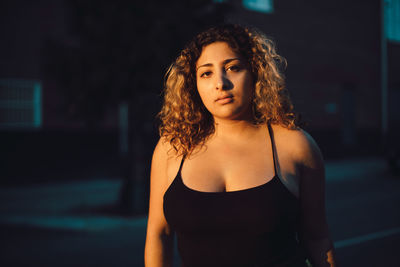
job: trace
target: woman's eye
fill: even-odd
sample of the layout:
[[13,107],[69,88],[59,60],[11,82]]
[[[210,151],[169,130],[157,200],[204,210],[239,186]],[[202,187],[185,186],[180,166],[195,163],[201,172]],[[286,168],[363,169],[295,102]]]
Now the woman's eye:
[[209,77],[210,76],[212,72],[210,71],[205,71],[207,72],[203,72],[200,76],[201,77]]
[[236,72],[240,70],[240,66],[238,65],[233,65],[229,67],[228,66],[228,70]]

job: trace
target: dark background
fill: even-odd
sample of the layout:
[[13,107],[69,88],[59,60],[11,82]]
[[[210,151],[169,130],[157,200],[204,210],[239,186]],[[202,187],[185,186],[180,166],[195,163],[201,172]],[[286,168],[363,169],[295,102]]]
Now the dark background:
[[[169,65],[188,41],[198,32],[218,23],[231,22],[255,26],[276,41],[279,54],[287,58],[288,66],[285,72],[288,88],[297,111],[301,113],[308,124],[305,128],[317,141],[326,160],[350,160],[368,157],[382,160],[386,169],[396,175],[399,150],[399,129],[400,111],[398,103],[400,99],[400,43],[388,40],[385,44],[387,51],[388,116],[388,132],[382,132],[381,42],[381,2],[376,0],[358,1],[301,1],[288,0],[272,1],[273,9],[268,13],[247,9],[240,0],[220,1],[195,0],[181,1],[108,1],[104,0],[22,1],[5,0],[0,2],[0,90],[0,187],[11,190],[61,184],[69,184],[103,180],[120,182],[113,201],[99,204],[74,207],[74,212],[91,213],[128,218],[147,214],[149,171],[152,152],[158,139],[157,121],[154,117],[160,109],[164,75]],[[32,111],[9,103],[4,88],[16,88],[25,82],[30,87],[38,83],[41,88],[41,123],[35,127],[31,122]],[[26,115],[8,115],[17,113],[23,109]],[[3,207],[3,218],[10,209]],[[19,194],[9,193],[10,198]]]

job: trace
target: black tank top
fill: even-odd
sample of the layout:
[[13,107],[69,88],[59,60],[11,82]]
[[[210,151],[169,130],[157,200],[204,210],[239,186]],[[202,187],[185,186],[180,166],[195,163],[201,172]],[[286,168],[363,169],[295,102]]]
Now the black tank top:
[[299,224],[299,201],[287,188],[282,182],[276,172],[275,146],[271,126],[267,124],[271,140],[275,175],[271,180],[259,186],[242,190],[222,192],[203,192],[191,189],[184,184],[181,177],[181,170],[184,159],[182,159],[177,175],[165,193],[163,206],[165,218],[170,226],[176,233],[179,252],[183,267],[212,266],[241,266],[245,267],[256,266],[305,266],[305,254],[299,243],[297,236]]

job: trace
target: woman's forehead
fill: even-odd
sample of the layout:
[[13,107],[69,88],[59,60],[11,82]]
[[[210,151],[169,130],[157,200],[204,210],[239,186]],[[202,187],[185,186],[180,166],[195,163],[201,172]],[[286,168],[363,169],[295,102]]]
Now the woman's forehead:
[[196,67],[201,65],[210,63],[212,64],[216,63],[221,62],[227,59],[234,59],[232,58],[242,59],[242,56],[236,52],[230,47],[228,43],[224,42],[215,42],[208,45],[204,46],[200,55],[196,63]]

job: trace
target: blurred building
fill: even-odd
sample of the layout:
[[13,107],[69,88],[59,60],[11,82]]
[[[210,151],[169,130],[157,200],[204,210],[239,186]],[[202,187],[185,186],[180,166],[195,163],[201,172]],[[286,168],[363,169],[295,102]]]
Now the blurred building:
[[[317,134],[334,133],[338,143],[352,145],[358,142],[360,133],[367,133],[375,137],[379,137],[381,126],[381,11],[381,2],[377,0],[357,1],[312,1],[302,2],[290,0],[216,0],[204,2],[205,8],[198,12],[205,16],[217,6],[227,8],[223,11],[224,21],[253,25],[259,28],[276,41],[279,53],[287,59],[287,84],[296,108],[309,123],[309,130]],[[67,44],[75,41],[68,29],[69,15],[66,2],[44,0],[46,1],[3,1],[0,5],[0,33],[2,37],[0,44],[0,79],[8,81],[26,81],[40,85],[40,111],[34,125],[40,124],[41,130],[68,129],[80,129],[84,127],[84,121],[77,119],[71,119],[65,106],[64,92],[59,89],[58,81],[50,77],[43,69],[45,44],[51,38]],[[388,85],[390,92],[390,108],[391,114],[398,112],[398,105],[400,85],[399,65],[400,45],[398,40],[388,40]],[[117,106],[108,110],[99,123],[103,129],[118,129],[120,112]],[[398,18],[393,15],[390,22],[392,35],[399,31]],[[395,9],[399,8],[399,0],[384,1]],[[6,114],[3,107],[2,115]]]

